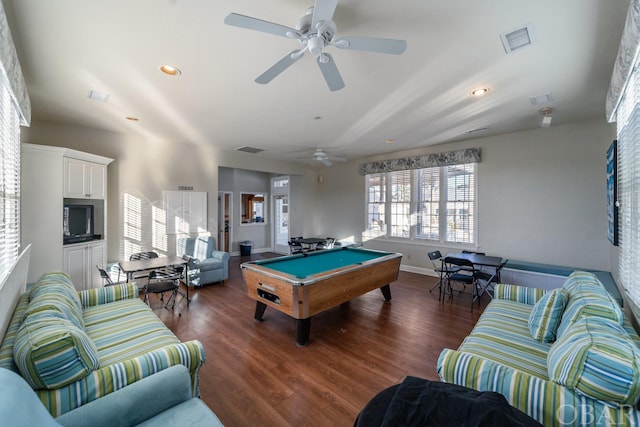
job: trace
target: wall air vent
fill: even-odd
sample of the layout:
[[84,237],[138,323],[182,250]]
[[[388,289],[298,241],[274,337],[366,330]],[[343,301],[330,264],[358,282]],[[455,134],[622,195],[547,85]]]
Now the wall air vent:
[[236,148],[237,151],[240,151],[254,154],[257,153],[264,151],[265,150],[248,146],[244,146],[242,147]]
[[500,34],[500,37],[506,53],[508,54],[519,49],[532,45],[535,41],[535,38],[532,25],[528,23],[527,25],[507,33]]

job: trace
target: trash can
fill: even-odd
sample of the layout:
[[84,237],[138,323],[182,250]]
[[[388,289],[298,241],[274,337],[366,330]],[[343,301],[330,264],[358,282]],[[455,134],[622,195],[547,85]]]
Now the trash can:
[[248,241],[241,241],[240,244],[240,255],[243,256],[250,256],[251,254],[251,250],[252,242],[247,240]]

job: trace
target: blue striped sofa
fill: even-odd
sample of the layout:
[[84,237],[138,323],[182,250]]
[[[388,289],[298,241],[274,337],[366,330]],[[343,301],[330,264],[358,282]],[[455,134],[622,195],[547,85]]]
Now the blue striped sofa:
[[50,273],[44,275],[20,297],[0,347],[0,367],[16,372],[29,383],[52,416],[57,417],[171,366],[181,364],[189,369],[193,396],[199,396],[198,377],[200,367],[205,360],[204,348],[198,340],[181,342],[138,296],[138,287],[134,284],[125,284],[77,292],[65,273]]
[[640,338],[618,305],[592,273],[576,271],[569,276],[562,288],[546,290],[502,284],[496,286],[493,300],[488,305],[472,331],[457,350],[444,349],[439,356],[437,368],[441,380],[483,391],[493,391],[503,394],[509,403],[546,426],[640,425],[640,412],[637,407],[640,396]]

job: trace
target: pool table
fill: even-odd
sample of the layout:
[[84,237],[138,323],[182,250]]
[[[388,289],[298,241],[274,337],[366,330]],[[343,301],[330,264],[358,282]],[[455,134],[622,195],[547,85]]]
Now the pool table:
[[296,319],[296,342],[300,347],[308,344],[311,317],[319,313],[348,301],[375,289],[380,288],[386,301],[391,299],[389,284],[397,279],[402,254],[385,252],[354,247],[339,248],[281,257],[272,259],[247,262],[240,264],[249,297],[256,299],[255,319],[261,321],[267,307],[271,307]]

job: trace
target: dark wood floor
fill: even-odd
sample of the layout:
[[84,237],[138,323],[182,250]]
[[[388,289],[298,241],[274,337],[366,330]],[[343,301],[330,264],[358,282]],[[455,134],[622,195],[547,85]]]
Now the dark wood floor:
[[252,259],[270,258],[276,254],[254,254],[250,257],[231,257],[230,278],[223,284],[215,284],[190,290],[192,301],[187,309],[185,300],[178,303],[175,313],[161,308],[154,311],[181,340],[199,339],[206,349],[206,361],[200,372],[201,397],[227,427],[242,426],[352,426],[359,411],[377,392],[401,381],[408,375],[437,380],[436,361],[443,347],[457,348],[476,322],[486,302],[470,311],[470,295],[456,295],[451,303],[439,304],[437,287],[431,295],[428,291],[435,282],[435,278],[401,271],[398,280],[391,285],[392,301],[386,304],[380,291],[376,290],[312,318],[310,342],[306,348],[297,347],[295,343],[295,320],[268,307],[262,323],[253,320],[255,301],[247,296],[239,264]]

